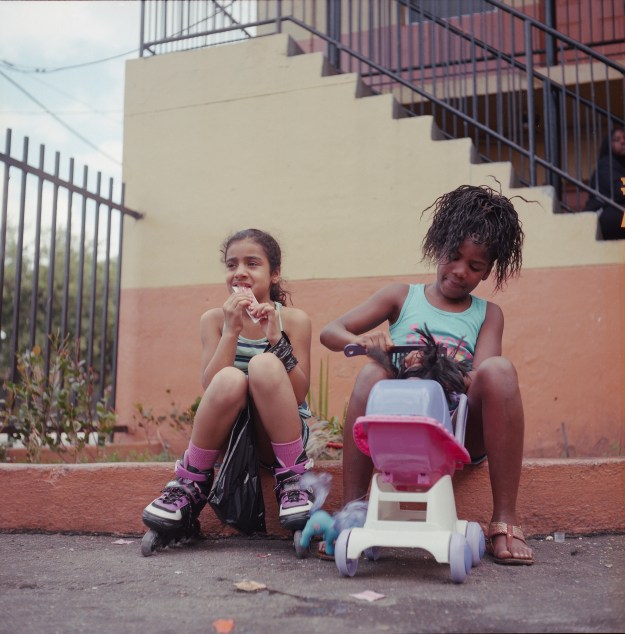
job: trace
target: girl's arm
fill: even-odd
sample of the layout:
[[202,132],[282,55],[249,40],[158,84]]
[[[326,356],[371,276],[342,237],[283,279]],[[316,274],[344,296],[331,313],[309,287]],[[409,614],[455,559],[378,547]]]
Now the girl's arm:
[[224,325],[224,311],[220,308],[208,310],[202,317],[200,324],[201,352],[201,383],[204,390],[208,387],[210,382],[217,372],[225,367],[233,365],[236,351],[238,333]]
[[310,385],[310,356],[312,332],[311,320],[305,312],[300,309],[291,307],[282,309],[283,324],[284,330],[290,340],[294,355],[298,361],[297,365],[288,374],[295,395],[298,403],[303,403],[308,393]]
[[395,283],[387,286],[374,293],[369,299],[328,324],[321,330],[320,339],[323,345],[334,351],[341,351],[348,343],[356,343],[367,348],[376,347],[386,350],[393,344],[388,332],[381,330],[372,330],[388,320],[391,324],[397,320],[409,289],[409,284]]
[[234,362],[238,337],[243,328],[245,310],[249,308],[251,303],[249,296],[239,293],[231,293],[225,301],[222,308],[211,309],[202,316],[200,326],[200,333],[202,350],[201,355],[201,382],[203,389],[207,388],[210,382],[217,372],[225,367],[233,366]]
[[475,372],[481,363],[487,358],[501,355],[504,320],[503,313],[500,307],[492,302],[488,302],[487,305],[485,318],[479,333],[476,345],[472,369],[465,380],[465,384],[467,388],[469,387]]

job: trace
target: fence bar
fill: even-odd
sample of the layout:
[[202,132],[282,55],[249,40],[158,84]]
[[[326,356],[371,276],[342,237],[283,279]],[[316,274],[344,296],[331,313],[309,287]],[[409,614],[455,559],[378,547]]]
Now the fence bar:
[[[29,139],[25,138],[20,159],[12,156],[12,133],[9,128],[6,135],[5,152],[0,154],[4,178],[2,190],[0,236],[0,397],[4,394],[4,381],[19,381],[18,360],[22,353],[40,347],[43,351],[43,373],[47,377],[52,367],[52,358],[56,351],[56,341],[63,343],[70,334],[74,337],[80,361],[89,356],[87,365],[92,368],[96,349],[100,397],[115,383],[111,372],[116,371],[117,361],[111,342],[116,346],[121,292],[121,253],[116,254],[113,246],[122,241],[112,234],[117,226],[121,229],[125,215],[139,218],[143,215],[124,206],[123,193],[121,202],[114,200],[114,182],[111,178],[107,194],[101,194],[101,177],[99,173],[96,191],[89,191],[89,169],[84,167],[82,184],[75,183],[75,159],[70,159],[67,179],[61,177],[61,154],[55,152],[52,172],[46,172],[46,148],[40,145],[37,166],[29,165]],[[98,238],[101,208],[106,209],[105,253],[98,255]],[[89,333],[86,341],[82,341],[84,296],[89,291]],[[90,276],[85,274],[86,259],[92,256]],[[112,277],[111,267],[118,266],[116,278]],[[114,407],[114,394],[108,404]],[[67,213],[59,213],[62,205]]]

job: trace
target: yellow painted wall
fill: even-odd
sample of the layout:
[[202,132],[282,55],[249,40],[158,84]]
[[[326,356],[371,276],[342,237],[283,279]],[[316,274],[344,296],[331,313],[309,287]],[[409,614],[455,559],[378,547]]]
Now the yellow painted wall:
[[[199,318],[202,312],[226,299],[218,248],[228,233],[254,225],[274,233],[284,248],[284,274],[294,292],[294,303],[310,312],[316,335],[326,322],[392,279],[426,281],[432,270],[420,261],[420,244],[428,224],[419,215],[437,196],[463,183],[496,185],[494,175],[508,196],[521,195],[532,203],[514,199],[526,232],[523,276],[494,298],[506,311],[505,349],[519,368],[526,407],[528,456],[560,456],[564,429],[572,455],[606,455],[619,449],[625,425],[625,338],[622,325],[625,312],[625,242],[596,242],[594,214],[555,215],[551,188],[512,189],[513,175],[510,164],[474,164],[471,140],[439,141],[431,117],[395,118],[392,96],[365,96],[356,75],[323,75],[328,70],[321,54],[298,55],[284,34],[236,44],[136,60],[127,63],[124,152],[124,176],[128,206],[145,213],[145,219],[125,223],[118,401],[120,414],[130,423],[133,402],[166,410],[172,401],[186,405],[199,394]],[[331,408],[339,415],[353,379],[357,362],[331,355]],[[313,369],[327,354],[314,337]],[[483,295],[491,300],[489,286]]]

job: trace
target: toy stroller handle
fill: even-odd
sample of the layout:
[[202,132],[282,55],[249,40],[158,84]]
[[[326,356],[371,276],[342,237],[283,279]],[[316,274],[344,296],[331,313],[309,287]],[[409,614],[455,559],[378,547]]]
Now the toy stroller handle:
[[[411,351],[426,348],[425,344],[416,343],[416,344],[392,346],[386,351],[390,354],[403,354],[411,352]],[[362,356],[367,354],[366,348],[358,344],[351,343],[344,346],[344,353],[346,357]]]

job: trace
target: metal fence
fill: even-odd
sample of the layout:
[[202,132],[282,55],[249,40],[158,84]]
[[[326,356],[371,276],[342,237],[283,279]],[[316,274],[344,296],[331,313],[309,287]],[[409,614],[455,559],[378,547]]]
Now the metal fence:
[[258,2],[247,0],[188,0],[184,1],[142,0],[141,56],[215,45],[281,32],[289,32],[304,52],[323,50],[338,72],[357,72],[375,93],[392,92],[410,115],[432,114],[445,138],[471,137],[481,161],[512,161],[520,185],[553,185],[562,211],[581,211],[590,191],[601,200],[609,200],[591,187],[588,181],[596,163],[601,143],[613,127],[624,125],[625,81],[625,8],[616,0],[523,0],[512,3],[493,0],[278,0]]
[[12,131],[8,129],[4,152],[0,152],[0,173],[2,180],[0,237],[0,387],[5,380],[16,381],[18,355],[38,347],[42,352],[46,371],[49,371],[53,337],[71,338],[77,346],[81,359],[96,372],[99,388],[98,400],[110,389],[110,406],[115,404],[118,329],[124,217],[141,218],[141,214],[125,207],[123,185],[117,193],[113,180],[104,185],[100,171],[92,180],[86,165],[80,175],[75,174],[74,158],[62,167],[60,154],[55,152],[52,171],[47,171],[45,146],[40,145],[36,165],[31,163],[29,139],[24,137],[20,159],[12,149]]

